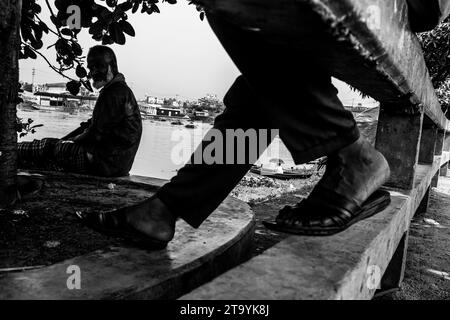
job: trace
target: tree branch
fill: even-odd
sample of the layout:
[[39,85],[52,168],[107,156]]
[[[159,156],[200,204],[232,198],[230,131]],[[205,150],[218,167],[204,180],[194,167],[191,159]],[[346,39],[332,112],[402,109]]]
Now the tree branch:
[[[45,0],[48,8],[49,8],[49,10],[51,14],[51,16],[52,16],[56,19],[57,19],[54,13],[48,0]],[[59,37],[63,38],[62,37],[62,36],[60,32],[58,27],[55,25],[57,28],[58,33]]]
[[53,66],[45,56],[37,50],[33,48],[33,47],[22,41],[22,44],[27,46],[29,48],[34,52],[38,54],[46,61],[50,68],[54,70],[55,72],[59,74],[65,78],[66,78],[73,81],[78,81],[66,75],[61,72],[54,66]]
[[[57,36],[61,35],[59,34],[47,26],[48,30],[50,31]],[[45,24],[45,22],[43,22],[41,18],[36,14],[33,15],[41,22]]]

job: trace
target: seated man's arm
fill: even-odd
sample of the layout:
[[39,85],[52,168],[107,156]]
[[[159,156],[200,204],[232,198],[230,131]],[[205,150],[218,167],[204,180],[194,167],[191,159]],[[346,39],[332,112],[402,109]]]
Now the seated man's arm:
[[126,95],[119,90],[110,94],[104,94],[96,107],[95,114],[89,127],[81,134],[74,138],[75,142],[97,145],[105,142],[107,143],[111,141],[111,136],[110,135],[113,129],[118,126],[125,116],[124,107],[126,100]]
[[90,119],[85,122],[80,123],[80,126],[76,129],[60,139],[65,140],[72,140],[76,137],[80,135],[86,131],[86,130],[90,125],[92,121],[92,119]]

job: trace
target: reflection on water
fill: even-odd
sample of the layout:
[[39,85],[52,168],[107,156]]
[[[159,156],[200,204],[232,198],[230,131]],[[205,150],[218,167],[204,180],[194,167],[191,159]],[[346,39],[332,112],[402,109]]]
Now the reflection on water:
[[[176,170],[182,167],[183,163],[174,160],[174,150],[179,150],[182,142],[181,148],[186,159],[199,144],[211,125],[207,124],[197,123],[197,129],[187,129],[182,126],[171,125],[170,122],[162,122],[143,120],[143,133],[140,146],[131,171],[131,174],[155,177],[165,179],[169,179],[176,174]],[[22,138],[18,141],[26,141],[48,137],[62,137],[78,127],[80,123],[90,118],[90,113],[86,113],[70,114],[66,112],[54,111],[30,111],[18,110],[18,117],[25,119],[32,118],[35,124],[43,124],[44,127],[37,128],[36,133]],[[293,165],[292,159],[289,153],[279,139],[275,140],[261,157],[258,162],[267,162],[272,158],[279,158],[285,161],[287,165]],[[181,130],[175,136],[176,130]],[[183,139],[179,138],[181,132]]]

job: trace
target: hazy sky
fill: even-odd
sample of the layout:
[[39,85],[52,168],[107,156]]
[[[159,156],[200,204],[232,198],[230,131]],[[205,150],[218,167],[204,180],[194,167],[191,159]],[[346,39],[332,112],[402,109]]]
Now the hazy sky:
[[[126,46],[112,45],[117,55],[119,69],[125,76],[128,83],[132,88],[138,98],[143,98],[145,94],[168,97],[173,97],[177,96],[181,99],[197,99],[209,93],[218,95],[221,99],[234,80],[240,73],[227,55],[205,20],[201,21],[195,7],[187,5],[187,1],[180,0],[178,4],[172,5],[165,3],[160,4],[161,14],[143,15],[139,11],[135,14],[129,14],[129,20],[136,32],[136,37],[126,36]],[[32,68],[36,68],[35,83],[54,82],[61,82],[66,80],[49,68],[44,60],[39,57],[35,60],[28,59],[20,62],[20,79],[31,83],[32,77]],[[345,104],[359,103],[362,99],[351,91],[343,83],[335,82],[340,91],[340,97]],[[92,40],[86,29],[82,31],[79,35],[79,41],[86,53],[88,48],[98,43]],[[43,9],[41,15],[50,27],[49,14],[44,0],[37,0]],[[51,49],[42,51],[50,61],[55,63],[55,50]],[[54,43],[55,37],[44,34],[44,48]]]

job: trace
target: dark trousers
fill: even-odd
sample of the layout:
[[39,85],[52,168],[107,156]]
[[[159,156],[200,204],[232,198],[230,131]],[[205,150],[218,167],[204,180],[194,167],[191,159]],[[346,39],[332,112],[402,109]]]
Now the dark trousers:
[[81,146],[71,141],[53,138],[44,138],[44,139],[18,143],[18,164],[20,169],[33,169],[44,170],[63,171],[75,173],[86,174],[90,172],[90,164],[88,159],[86,150]]
[[[256,33],[241,30],[216,17],[208,16],[210,24],[223,46],[242,73],[229,90],[224,99],[226,110],[215,119],[214,128],[223,132],[227,129],[278,129],[282,140],[292,155],[295,162],[301,164],[331,154],[356,141],[360,137],[353,115],[345,109],[337,97],[337,89],[331,84],[331,74],[324,65],[315,60],[313,56],[287,46],[278,45],[267,43]],[[251,161],[245,164],[196,164],[193,156],[191,163],[184,166],[172,180],[158,191],[157,196],[172,212],[194,227],[198,227],[220,204],[251,168]],[[195,152],[201,152],[212,142],[204,141]]]
[[410,25],[413,32],[422,32],[429,31],[433,29],[437,26],[442,15],[439,0],[407,0]]

